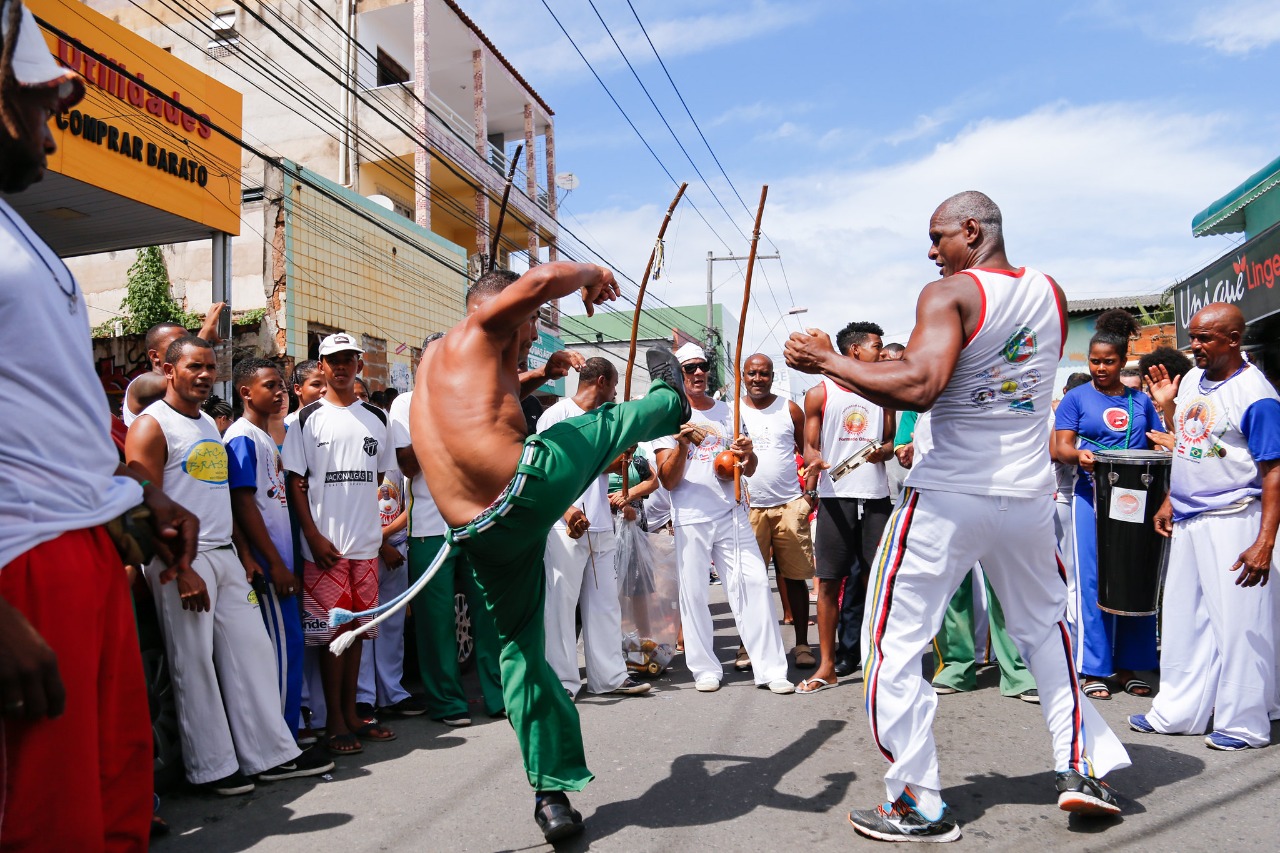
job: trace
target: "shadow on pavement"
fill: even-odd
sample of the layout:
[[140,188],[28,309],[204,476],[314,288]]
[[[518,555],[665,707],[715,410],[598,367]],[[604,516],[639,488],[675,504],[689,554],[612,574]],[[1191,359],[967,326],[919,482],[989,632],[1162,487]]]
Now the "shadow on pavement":
[[674,759],[669,776],[635,799],[607,804],[587,817],[587,831],[580,837],[557,847],[566,850],[584,850],[629,826],[660,828],[707,825],[732,821],[762,806],[808,813],[824,813],[842,801],[855,776],[854,772],[829,774],[824,789],[813,797],[801,797],[776,790],[780,779],[810,758],[847,725],[844,721],[823,720],[776,754],[764,757],[717,754],[688,754]]
[[[1142,800],[1160,788],[1198,775],[1206,766],[1204,761],[1157,745],[1127,742],[1126,747],[1133,762],[1133,766],[1112,773],[1107,778],[1121,804],[1122,815],[1112,818],[1093,818],[1071,814],[1068,825],[1071,832],[1096,834],[1123,823],[1124,817],[1147,812]],[[981,837],[990,837],[980,829],[966,826],[982,817],[991,806],[1008,804],[1046,806],[1056,802],[1053,773],[1046,772],[1009,778],[995,773],[968,776],[963,784],[948,787],[944,794],[959,821],[965,826],[965,832]]]

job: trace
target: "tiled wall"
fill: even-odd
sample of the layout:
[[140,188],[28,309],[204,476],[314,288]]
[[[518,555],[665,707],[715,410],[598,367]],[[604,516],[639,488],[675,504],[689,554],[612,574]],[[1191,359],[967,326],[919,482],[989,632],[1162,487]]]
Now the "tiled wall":
[[[296,359],[307,358],[307,323],[318,323],[342,329],[355,335],[385,341],[385,352],[378,357],[378,373],[389,378],[398,372],[391,368],[397,363],[411,366],[411,353],[428,333],[446,330],[461,320],[467,281],[464,274],[468,257],[463,249],[352,192],[305,170],[299,180],[298,166],[285,163],[283,188],[287,291],[286,302],[287,354]],[[370,376],[376,387],[384,384],[379,377]],[[324,187],[323,193],[307,183]]]

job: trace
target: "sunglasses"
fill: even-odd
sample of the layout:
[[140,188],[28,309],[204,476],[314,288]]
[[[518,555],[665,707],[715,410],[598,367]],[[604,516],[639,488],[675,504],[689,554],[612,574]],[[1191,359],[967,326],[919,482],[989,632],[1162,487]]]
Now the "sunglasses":
[[700,362],[692,362],[681,365],[682,370],[686,374],[692,374],[699,370],[705,372],[709,372],[709,363],[704,361]]

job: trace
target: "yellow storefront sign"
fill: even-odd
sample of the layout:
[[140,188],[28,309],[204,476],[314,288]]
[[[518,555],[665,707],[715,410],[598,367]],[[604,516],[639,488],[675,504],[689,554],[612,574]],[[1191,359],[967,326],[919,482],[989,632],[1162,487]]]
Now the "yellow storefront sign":
[[[74,108],[55,117],[52,128],[58,151],[48,161],[51,170],[226,233],[239,234],[241,148],[213,126],[239,138],[242,114],[242,95],[75,0],[26,0],[26,4],[41,22],[49,48],[61,64],[83,75],[86,85],[86,98]],[[167,97],[158,97],[145,86],[154,87]]]

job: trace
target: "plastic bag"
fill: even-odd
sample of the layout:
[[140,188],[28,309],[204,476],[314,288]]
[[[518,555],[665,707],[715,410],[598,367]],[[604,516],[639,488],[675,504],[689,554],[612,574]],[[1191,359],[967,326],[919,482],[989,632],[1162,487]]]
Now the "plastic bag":
[[656,677],[666,669],[674,656],[679,631],[678,576],[676,571],[674,537],[664,533],[649,534],[644,532],[636,521],[628,521],[617,516],[617,548],[615,559],[622,617],[622,646],[628,670],[634,674]]

